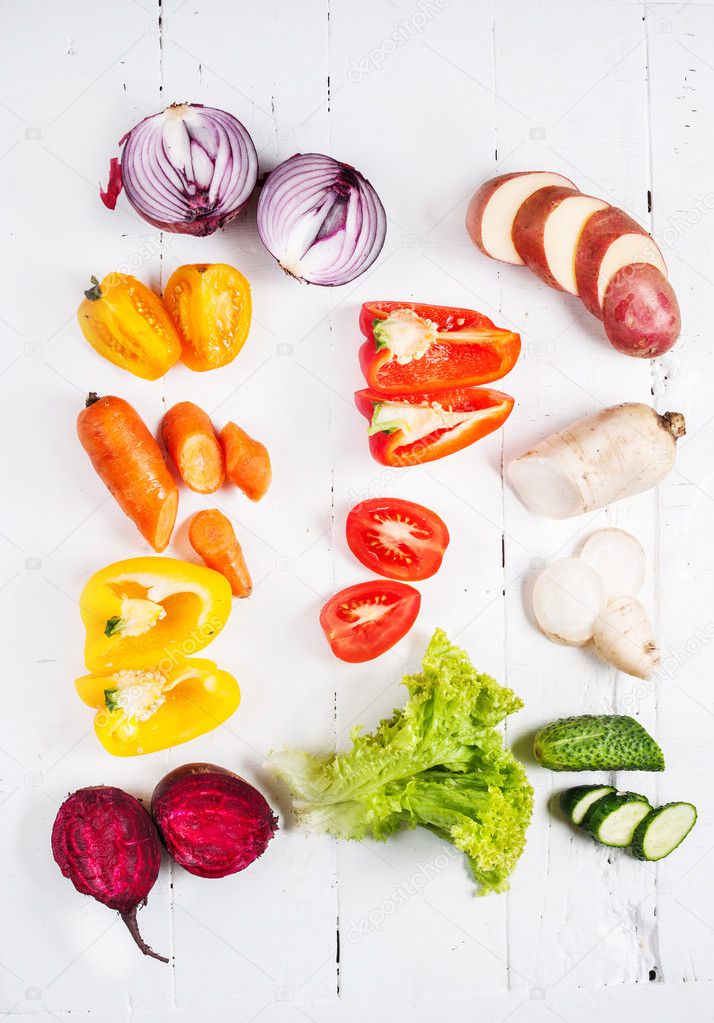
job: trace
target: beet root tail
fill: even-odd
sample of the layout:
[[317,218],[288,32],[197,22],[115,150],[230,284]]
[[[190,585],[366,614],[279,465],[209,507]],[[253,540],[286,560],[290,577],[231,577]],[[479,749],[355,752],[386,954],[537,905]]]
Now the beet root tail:
[[169,963],[169,959],[156,953],[142,938],[138,928],[137,915],[137,907],[135,906],[129,913],[120,913],[121,917],[135,942],[143,954],[156,959],[164,963]]

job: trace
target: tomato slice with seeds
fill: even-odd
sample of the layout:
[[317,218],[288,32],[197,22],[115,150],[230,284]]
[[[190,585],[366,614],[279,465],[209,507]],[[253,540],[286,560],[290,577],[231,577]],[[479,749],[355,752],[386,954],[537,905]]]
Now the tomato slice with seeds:
[[346,588],[328,600],[320,612],[320,623],[333,653],[341,660],[352,663],[359,663],[371,660],[386,652],[405,636],[414,623],[420,608],[421,596],[415,588],[403,583],[376,579]]
[[346,528],[348,546],[357,559],[368,568],[382,576],[399,580],[416,581],[430,578],[439,570],[449,539],[449,533],[445,524],[436,513],[417,503],[394,498],[377,498],[364,501],[352,508],[347,517]]

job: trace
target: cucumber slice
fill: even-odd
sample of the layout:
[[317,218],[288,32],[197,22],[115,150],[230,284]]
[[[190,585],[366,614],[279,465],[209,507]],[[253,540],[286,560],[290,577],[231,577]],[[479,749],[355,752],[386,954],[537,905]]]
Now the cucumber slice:
[[692,829],[697,819],[697,811],[694,805],[686,802],[673,802],[651,810],[638,825],[634,833],[630,850],[636,858],[649,861],[657,861],[667,856],[678,847]]
[[599,843],[613,847],[626,847],[631,844],[635,830],[640,822],[647,816],[652,808],[645,796],[631,792],[615,792],[603,796],[591,805],[583,821],[583,826]]
[[613,786],[591,785],[582,785],[565,790],[560,797],[560,806],[566,817],[575,825],[580,825],[591,805],[603,796],[616,791]]

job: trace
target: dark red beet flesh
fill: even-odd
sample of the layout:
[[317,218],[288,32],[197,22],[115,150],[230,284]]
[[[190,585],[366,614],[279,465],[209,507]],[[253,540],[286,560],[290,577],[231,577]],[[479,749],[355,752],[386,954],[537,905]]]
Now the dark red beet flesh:
[[81,789],[70,795],[61,806],[54,823],[52,834],[52,849],[54,858],[64,876],[70,879],[77,890],[118,911],[142,952],[163,962],[169,960],[154,952],[139,935],[136,917],[138,907],[144,903],[158,876],[161,857],[161,844],[152,818],[137,799],[120,789],[112,787],[96,786]]
[[278,823],[268,803],[258,790],[238,776],[227,770],[210,764],[190,764],[173,770],[160,781],[153,794],[151,808],[160,834],[169,853],[177,863],[192,874],[207,878],[219,878],[241,871],[262,854],[277,829]]

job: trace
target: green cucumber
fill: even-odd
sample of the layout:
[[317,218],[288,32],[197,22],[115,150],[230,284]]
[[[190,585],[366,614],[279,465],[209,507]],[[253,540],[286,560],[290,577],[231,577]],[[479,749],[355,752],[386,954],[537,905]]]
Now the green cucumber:
[[583,715],[557,720],[541,728],[535,735],[533,752],[540,765],[555,771],[624,770],[663,771],[665,766],[664,757],[659,746],[644,728],[633,717],[621,715]]
[[657,861],[667,856],[679,846],[693,828],[697,818],[697,811],[693,804],[682,802],[673,802],[651,810],[640,822],[635,830],[631,845],[631,851],[636,858],[648,861]]
[[642,820],[649,815],[652,808],[645,796],[631,792],[614,792],[603,796],[591,805],[582,822],[582,826],[601,844],[613,847],[626,847],[631,844],[635,830]]
[[560,806],[567,819],[576,825],[580,825],[586,813],[592,804],[606,794],[615,792],[615,788],[611,786],[593,785],[583,785],[567,789],[560,795]]

